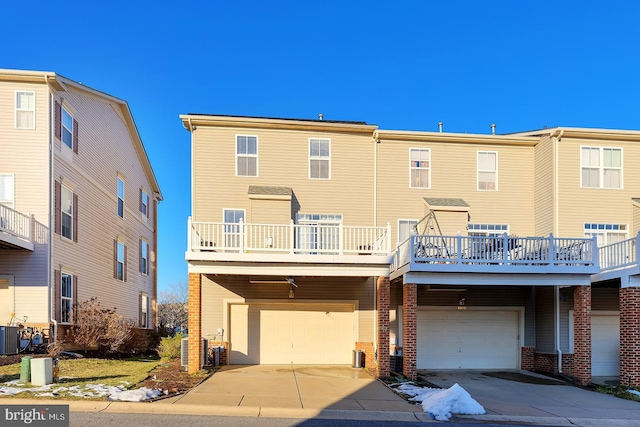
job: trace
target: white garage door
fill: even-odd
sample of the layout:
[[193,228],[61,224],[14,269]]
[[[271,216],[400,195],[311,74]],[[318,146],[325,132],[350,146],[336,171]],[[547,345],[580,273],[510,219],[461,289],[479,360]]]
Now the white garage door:
[[620,373],[620,340],[619,313],[609,312],[605,314],[592,311],[591,319],[592,339],[592,376],[618,376]]
[[351,364],[352,350],[355,344],[354,335],[354,306],[350,304],[306,304],[287,303],[283,304],[265,304],[231,305],[230,325],[230,364]]
[[519,311],[433,310],[419,310],[417,314],[418,327],[417,348],[417,368],[434,370],[441,369],[517,369],[520,349],[519,338]]

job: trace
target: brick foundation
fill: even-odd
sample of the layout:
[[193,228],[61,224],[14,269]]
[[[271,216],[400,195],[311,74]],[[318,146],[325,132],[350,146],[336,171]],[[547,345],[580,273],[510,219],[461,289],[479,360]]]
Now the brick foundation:
[[640,287],[627,287],[620,289],[619,299],[620,313],[620,384],[625,386],[640,387]]
[[201,340],[202,333],[201,316],[201,275],[197,273],[189,273],[188,317],[188,372],[193,373],[198,372],[201,368],[203,363],[202,359]]
[[[389,332],[390,326],[389,314],[390,296],[390,282],[388,277],[378,277],[377,286],[377,336],[377,349],[378,353],[377,368],[377,376],[382,377],[388,377],[390,374],[390,360],[387,356],[390,352]],[[367,364],[367,366],[375,366]]]
[[403,375],[412,380],[416,378],[417,371],[416,367],[417,359],[417,284],[405,284],[403,287]]
[[529,371],[535,371],[535,347],[521,347],[521,369]]
[[224,341],[225,342],[217,341],[209,341],[208,344],[209,348],[220,346],[224,347],[224,349],[219,355],[219,364],[222,365],[226,365],[228,362],[228,342]]
[[373,342],[355,342],[355,349],[363,351],[363,360],[361,360],[361,365],[363,361],[364,362],[363,366],[371,375],[376,376],[378,371],[376,364],[375,357],[375,352]]
[[[535,353],[535,358],[533,371],[555,375],[560,373],[558,370],[558,355],[554,353]],[[562,374],[572,377],[574,377],[574,354],[562,354]]]
[[591,384],[591,286],[577,286],[574,291],[574,345],[573,376],[577,384],[586,385]]

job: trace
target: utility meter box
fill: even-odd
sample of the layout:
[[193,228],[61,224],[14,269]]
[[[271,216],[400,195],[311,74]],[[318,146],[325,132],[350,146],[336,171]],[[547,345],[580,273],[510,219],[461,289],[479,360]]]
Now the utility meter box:
[[53,367],[52,358],[31,358],[31,384],[35,386],[41,386],[51,384],[53,383]]

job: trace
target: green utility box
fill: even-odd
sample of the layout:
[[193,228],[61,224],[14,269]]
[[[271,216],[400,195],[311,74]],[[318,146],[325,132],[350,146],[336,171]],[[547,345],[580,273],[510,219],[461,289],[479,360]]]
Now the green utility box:
[[20,377],[19,382],[25,384],[30,382],[31,378],[31,361],[32,357],[28,356],[26,356],[21,359],[20,372]]

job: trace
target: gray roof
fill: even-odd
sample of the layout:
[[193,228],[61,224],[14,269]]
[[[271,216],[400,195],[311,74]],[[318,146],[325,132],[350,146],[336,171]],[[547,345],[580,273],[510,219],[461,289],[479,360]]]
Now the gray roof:
[[292,196],[292,189],[289,187],[262,186],[261,186],[249,186],[248,194],[263,195],[273,195]]
[[633,201],[637,203],[640,203],[640,198],[632,198]]
[[424,199],[426,203],[430,206],[449,207],[470,207],[463,199],[457,198],[431,198],[425,197]]

